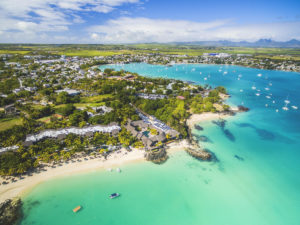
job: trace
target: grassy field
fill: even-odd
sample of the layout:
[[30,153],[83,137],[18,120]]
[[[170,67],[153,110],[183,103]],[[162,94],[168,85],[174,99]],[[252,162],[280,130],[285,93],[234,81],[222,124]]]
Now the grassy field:
[[20,118],[3,118],[5,119],[0,119],[0,131],[2,131],[10,128],[15,125],[19,125],[23,123],[22,122]]
[[20,54],[24,55],[29,53],[31,51],[23,50],[1,50],[0,48],[0,54]]
[[93,56],[110,56],[124,54],[134,54],[134,52],[132,51],[124,50],[116,51],[112,51],[94,50],[77,50],[73,51],[61,51],[56,53],[60,55],[73,56]]
[[275,60],[291,60],[300,61],[300,56],[296,56],[284,55],[259,55],[255,57],[258,58],[267,58]]
[[195,45],[186,45],[164,44],[146,44],[124,45],[5,45],[1,44],[0,47],[0,54],[6,54],[4,53],[15,54],[29,54],[34,51],[38,53],[43,53],[60,55],[75,56],[109,56],[123,54],[155,53],[169,54],[180,55],[199,56],[206,52],[223,52],[233,54],[249,54],[273,56],[287,55],[295,57],[298,61],[298,57],[300,57],[300,49],[284,48],[262,48],[240,47],[210,47]]
[[112,95],[110,94],[103,94],[105,95],[100,95],[88,97],[82,97],[81,99],[81,103],[101,103],[99,102],[103,101],[103,99],[112,97]]

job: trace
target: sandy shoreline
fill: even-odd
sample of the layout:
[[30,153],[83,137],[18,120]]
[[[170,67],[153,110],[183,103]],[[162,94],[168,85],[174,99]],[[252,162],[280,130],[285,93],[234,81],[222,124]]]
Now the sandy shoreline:
[[21,197],[29,191],[35,186],[42,182],[56,177],[67,176],[81,173],[85,173],[91,171],[95,171],[101,169],[116,168],[120,167],[126,163],[131,162],[144,160],[144,150],[135,150],[128,152],[123,148],[120,153],[115,152],[109,155],[106,160],[102,157],[85,160],[81,158],[81,162],[68,163],[63,163],[62,166],[56,166],[56,168],[47,167],[47,171],[43,171],[39,173],[35,173],[31,176],[27,176],[23,179],[15,182],[14,183],[10,182],[9,184],[0,186],[0,202],[10,198],[17,197]]
[[[82,173],[86,173],[91,171],[95,171],[103,169],[108,169],[110,168],[115,169],[119,167],[122,169],[122,165],[129,163],[145,161],[144,156],[144,150],[134,150],[130,152],[126,151],[125,149],[121,149],[120,153],[115,152],[109,155],[106,160],[102,157],[103,158],[96,158],[85,160],[81,158],[81,162],[68,163],[63,163],[62,165],[55,168],[47,167],[47,171],[43,171],[39,173],[35,173],[31,176],[25,176],[25,178],[9,184],[0,186],[0,203],[10,198],[17,197],[22,197],[28,193],[32,188],[41,183],[50,179],[60,177],[73,175]],[[181,150],[188,146],[188,142],[184,140],[173,142],[167,145],[167,150],[169,153]],[[0,182],[2,182],[1,178]]]
[[214,113],[209,112],[205,113],[199,114],[194,114],[190,116],[190,118],[186,121],[189,128],[193,129],[195,124],[206,121],[222,119],[224,119],[230,116],[230,115],[222,113]]
[[[121,149],[119,153],[115,152],[109,155],[106,160],[102,157],[100,158],[96,158],[84,157],[88,159],[86,161],[83,156],[80,162],[68,163],[64,163],[60,166],[56,166],[56,168],[47,167],[46,170],[39,173],[35,173],[31,176],[25,176],[25,178],[20,180],[18,178],[16,182],[11,182],[5,185],[0,185],[0,203],[7,199],[15,197],[22,197],[38,184],[50,179],[58,177],[67,176],[93,171],[110,168],[115,169],[119,167],[122,169],[122,165],[132,162],[144,161],[144,150],[134,150],[130,152],[126,151],[125,149]],[[208,113],[204,113],[202,114],[195,114],[190,117],[187,121],[187,125],[193,130],[194,125],[200,122],[223,118],[229,116],[224,114]],[[177,151],[184,150],[184,148],[189,147],[189,144],[187,140],[180,140],[168,144],[166,148],[169,153]],[[2,183],[2,178],[0,178],[0,182]]]

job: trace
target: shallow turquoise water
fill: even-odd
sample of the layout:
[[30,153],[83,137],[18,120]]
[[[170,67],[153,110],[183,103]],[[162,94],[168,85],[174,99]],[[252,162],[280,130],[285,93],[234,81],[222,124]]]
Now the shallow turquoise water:
[[[24,200],[25,217],[21,224],[92,224],[149,224],[163,225],[167,224],[252,225],[300,225],[300,115],[299,110],[292,110],[291,105],[300,106],[300,74],[284,72],[253,69],[234,66],[194,65],[177,65],[173,67],[156,66],[144,64],[128,64],[123,66],[117,65],[107,67],[121,68],[149,76],[174,78],[192,81],[202,84],[208,83],[213,86],[224,85],[233,96],[228,102],[232,104],[244,104],[252,110],[228,119],[223,129],[211,122],[203,122],[204,131],[194,131],[195,135],[207,137],[207,142],[200,143],[215,153],[218,162],[201,162],[192,158],[183,151],[172,154],[164,165],[155,165],[148,162],[131,164],[121,168],[123,173],[101,171],[48,181],[36,187]],[[121,192],[121,197],[112,200],[107,197],[114,192]],[[71,209],[82,204],[83,209],[75,215]],[[281,110],[287,98],[290,102],[288,111]],[[260,97],[254,94],[261,93]],[[256,76],[261,73],[261,77]]]

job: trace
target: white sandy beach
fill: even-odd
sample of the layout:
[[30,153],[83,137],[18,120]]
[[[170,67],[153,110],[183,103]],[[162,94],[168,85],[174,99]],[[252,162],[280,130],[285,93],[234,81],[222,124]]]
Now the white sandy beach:
[[62,166],[56,166],[56,168],[47,167],[47,171],[43,171],[39,173],[35,173],[31,176],[25,176],[23,180],[18,180],[14,183],[10,182],[9,184],[0,186],[0,202],[10,198],[16,197],[20,197],[32,188],[38,184],[42,182],[50,179],[56,177],[73,175],[74,174],[83,173],[95,170],[110,168],[116,168],[120,167],[126,163],[131,162],[144,160],[144,151],[140,150],[134,150],[128,153],[125,149],[121,149],[121,153],[113,153],[107,157],[107,161],[103,158],[97,158],[85,160],[81,158],[81,162],[67,163],[62,164]]
[[[17,179],[17,182],[11,182],[5,185],[0,185],[0,203],[7,199],[15,197],[21,197],[29,191],[35,186],[47,180],[58,177],[64,176],[68,176],[76,174],[110,168],[115,169],[119,167],[122,169],[122,165],[127,163],[140,161],[144,161],[144,150],[134,150],[130,152],[126,151],[125,149],[121,149],[120,153],[116,152],[109,155],[106,160],[102,157],[103,158],[97,158],[89,159],[89,157],[85,157],[89,160],[84,160],[84,158],[80,158],[81,162],[68,163],[64,163],[60,166],[56,166],[56,168],[46,167],[47,171],[42,171],[39,173],[33,173],[32,176],[26,176],[21,180]],[[182,150],[188,146],[188,142],[184,140],[169,143],[166,151],[171,152]],[[0,183],[2,181],[0,177]]]
[[[24,179],[19,179],[15,182],[10,182],[5,185],[0,185],[0,202],[10,198],[17,197],[21,197],[29,191],[35,186],[42,182],[56,177],[67,176],[76,174],[80,173],[84,173],[101,169],[106,169],[110,168],[115,169],[119,167],[122,169],[122,165],[131,162],[144,161],[144,150],[134,150],[130,152],[126,151],[125,149],[121,149],[120,153],[115,152],[109,155],[106,160],[103,157],[99,158],[92,158],[86,157],[86,161],[83,156],[80,162],[76,161],[73,163],[64,163],[60,166],[56,166],[56,168],[48,167],[47,166],[46,171],[42,171],[39,173],[33,173],[32,176],[24,176]],[[187,122],[188,126],[192,129],[195,124],[200,122],[222,118],[224,118],[229,115],[211,113],[205,113],[201,114],[195,114],[190,117]],[[166,149],[169,153],[181,150],[189,146],[188,140],[180,140],[168,144]],[[2,178],[0,178],[0,182],[2,183]]]
[[207,121],[220,119],[224,119],[230,116],[228,114],[220,113],[216,113],[208,112],[206,113],[198,114],[194,114],[187,120],[187,124],[192,130],[194,126],[194,125],[201,122]]

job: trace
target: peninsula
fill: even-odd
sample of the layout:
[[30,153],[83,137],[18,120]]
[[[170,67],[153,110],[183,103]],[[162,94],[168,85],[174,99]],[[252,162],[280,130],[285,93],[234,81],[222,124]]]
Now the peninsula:
[[102,63],[88,58],[62,57],[58,59],[44,61],[40,59],[20,61],[15,64],[7,63],[3,66],[2,81],[5,85],[1,87],[1,102],[2,110],[1,115],[0,172],[1,176],[0,185],[0,201],[18,196],[32,186],[51,177],[86,171],[91,169],[112,167],[130,161],[146,159],[160,164],[168,158],[167,152],[176,149],[196,149],[196,156],[203,155],[202,159],[209,160],[210,156],[208,152],[204,152],[193,141],[191,133],[195,123],[208,119],[217,119],[221,116],[233,114],[232,109],[223,102],[228,96],[225,87],[213,88],[173,79],[151,78],[126,71],[116,71],[112,69],[100,70],[97,65]]

